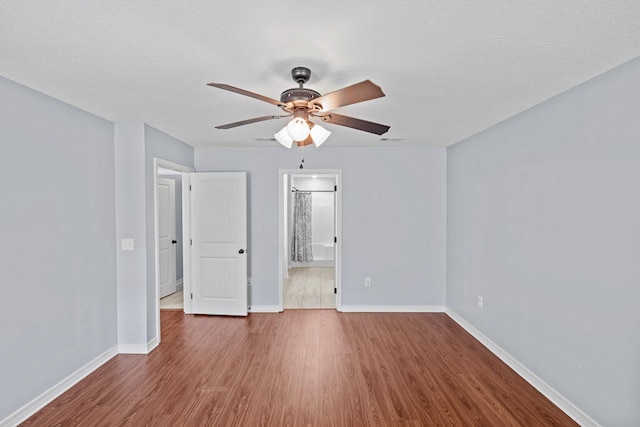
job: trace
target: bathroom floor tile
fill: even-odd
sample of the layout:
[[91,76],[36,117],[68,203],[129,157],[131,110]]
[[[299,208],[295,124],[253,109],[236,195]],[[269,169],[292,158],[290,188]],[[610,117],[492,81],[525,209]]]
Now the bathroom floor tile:
[[289,276],[285,281],[283,288],[284,296],[284,309],[317,308],[335,308],[334,279],[334,268],[304,267],[297,267],[289,270]]

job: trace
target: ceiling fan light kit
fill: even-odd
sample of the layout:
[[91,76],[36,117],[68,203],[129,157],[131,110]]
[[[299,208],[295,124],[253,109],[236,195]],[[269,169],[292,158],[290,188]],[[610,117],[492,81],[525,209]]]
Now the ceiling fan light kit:
[[291,148],[294,141],[292,137],[289,134],[286,126],[283,128],[277,133],[274,136],[277,142],[278,142],[286,148]]
[[327,140],[332,133],[310,119],[313,118],[328,123],[347,127],[379,135],[386,133],[390,127],[388,126],[330,112],[340,107],[385,96],[380,87],[368,80],[343,88],[325,95],[303,86],[311,78],[311,71],[305,67],[296,67],[291,70],[292,79],[299,84],[298,88],[287,89],[281,93],[280,101],[225,84],[217,83],[208,83],[208,85],[264,101],[279,107],[288,114],[264,116],[217,126],[218,129],[226,129],[267,120],[288,117],[292,117],[291,121],[282,129],[274,135],[275,139],[286,148],[291,148],[294,141],[298,147],[314,144],[318,147]]
[[324,143],[328,138],[331,134],[331,132],[321,126],[317,124],[312,123],[310,131],[310,135],[313,140],[317,148]]
[[289,134],[295,141],[304,141],[309,135],[310,129],[307,123],[309,117],[302,117],[306,116],[299,111],[294,112],[294,119],[289,122],[286,127]]

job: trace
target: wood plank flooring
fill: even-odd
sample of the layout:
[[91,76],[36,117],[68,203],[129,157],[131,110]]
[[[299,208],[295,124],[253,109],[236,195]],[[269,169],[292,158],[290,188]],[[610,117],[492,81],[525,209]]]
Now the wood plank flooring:
[[254,313],[245,318],[216,317],[189,315],[176,311],[161,311],[162,343],[150,355],[118,355],[25,422],[25,426],[433,426],[576,426],[574,422],[448,317],[440,313],[340,313],[334,310],[289,310],[279,314]]

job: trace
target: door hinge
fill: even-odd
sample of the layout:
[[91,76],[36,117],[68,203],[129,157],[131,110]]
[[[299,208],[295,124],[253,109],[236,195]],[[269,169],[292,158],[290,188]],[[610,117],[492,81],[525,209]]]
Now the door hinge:
[[193,243],[191,238],[190,241],[190,245],[194,244]]
[[337,237],[334,237],[334,243],[337,243]]
[[334,191],[338,192],[337,191],[338,188],[336,184],[334,187]]
[[337,294],[337,288],[334,287],[334,294]]
[[190,297],[192,301],[193,299],[193,295],[191,292]]
[[189,185],[189,191],[192,191],[192,187],[193,186]]

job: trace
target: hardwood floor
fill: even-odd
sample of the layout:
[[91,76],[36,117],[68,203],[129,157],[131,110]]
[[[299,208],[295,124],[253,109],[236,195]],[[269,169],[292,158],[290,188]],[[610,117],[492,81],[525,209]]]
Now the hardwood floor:
[[150,355],[118,355],[24,423],[28,426],[426,426],[437,425],[460,426],[567,426],[576,424],[447,316],[439,313],[340,313],[334,310],[291,310],[278,314],[254,313],[245,318],[216,317],[189,315],[176,311],[161,311],[162,343]]

